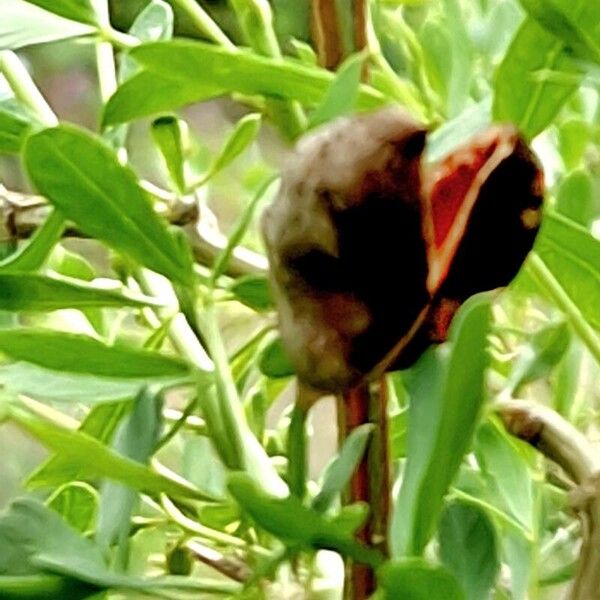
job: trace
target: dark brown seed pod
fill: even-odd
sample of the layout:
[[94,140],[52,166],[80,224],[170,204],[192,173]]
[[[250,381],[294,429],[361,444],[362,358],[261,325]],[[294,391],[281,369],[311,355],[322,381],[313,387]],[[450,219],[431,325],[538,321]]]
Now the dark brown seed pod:
[[[477,138],[437,165],[424,167],[421,160],[427,131],[400,109],[387,108],[377,112],[339,119],[301,140],[283,173],[279,195],[263,215],[263,231],[271,266],[271,278],[279,311],[280,329],[283,342],[301,380],[323,390],[340,391],[386,369],[408,367],[430,343],[445,339],[448,325],[459,304],[475,292],[506,285],[515,274],[534,241],[541,202],[541,174],[534,157],[511,127],[496,127]],[[498,225],[506,231],[491,231]]]

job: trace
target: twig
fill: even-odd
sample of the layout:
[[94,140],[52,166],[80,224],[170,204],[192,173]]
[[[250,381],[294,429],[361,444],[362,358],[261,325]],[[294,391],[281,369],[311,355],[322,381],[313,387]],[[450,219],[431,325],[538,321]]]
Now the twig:
[[219,552],[195,540],[189,540],[185,545],[187,549],[191,551],[195,558],[229,578],[241,583],[247,582],[251,576],[251,571],[245,563],[234,558],[225,556]]
[[[159,211],[172,224],[181,226],[188,236],[195,258],[201,264],[211,266],[227,243],[227,237],[212,225],[206,224],[199,217],[199,212],[196,204],[177,200],[166,191],[146,183],[143,187],[164,203],[171,202]],[[0,232],[10,239],[19,240],[27,240],[46,219],[52,210],[43,197],[8,190],[0,184]],[[234,276],[265,273],[268,268],[268,262],[264,256],[243,247],[236,247],[228,264],[227,275]],[[67,237],[87,237],[71,224],[65,231]]]
[[530,444],[560,466],[578,487],[571,493],[572,504],[581,519],[583,536],[578,569],[569,593],[569,600],[600,600],[600,456],[583,434],[556,412],[544,406],[526,401],[507,399],[496,402],[496,409],[510,433]]
[[340,23],[338,18],[336,0],[312,0],[312,35],[319,59],[319,64],[330,70],[334,70],[339,64],[343,58],[344,50]]

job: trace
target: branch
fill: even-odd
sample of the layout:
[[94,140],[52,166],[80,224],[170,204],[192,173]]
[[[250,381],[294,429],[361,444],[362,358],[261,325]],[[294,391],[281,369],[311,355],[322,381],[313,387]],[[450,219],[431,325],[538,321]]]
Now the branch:
[[[202,219],[197,203],[182,200],[170,193],[145,181],[142,186],[159,201],[157,209],[171,224],[182,227],[189,239],[196,261],[210,267],[227,243],[227,238],[216,226],[213,220]],[[45,220],[50,212],[51,208],[43,197],[10,191],[0,184],[0,239],[8,239],[21,240],[28,239]],[[262,255],[242,247],[236,247],[228,267],[227,274],[234,277],[244,275],[265,273],[268,268],[267,259]],[[71,224],[65,231],[65,236],[82,238],[86,236]]]
[[583,536],[578,569],[569,596],[570,600],[600,600],[600,455],[583,434],[556,412],[544,406],[530,402],[517,400],[501,400],[496,403],[496,409],[510,433],[530,444],[560,466],[578,487],[571,494],[572,507],[577,511],[582,523]]

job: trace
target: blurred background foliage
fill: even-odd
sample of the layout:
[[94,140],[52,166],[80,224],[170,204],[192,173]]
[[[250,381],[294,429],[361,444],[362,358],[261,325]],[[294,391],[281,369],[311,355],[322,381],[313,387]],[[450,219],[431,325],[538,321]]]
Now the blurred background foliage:
[[[427,152],[433,161],[496,117],[510,118],[520,110],[518,94],[563,98],[555,107],[538,106],[537,116],[547,109],[549,116],[541,125],[533,115],[522,115],[521,125],[543,163],[547,185],[547,206],[581,226],[590,242],[600,239],[600,67],[568,50],[570,63],[536,61],[537,54],[547,56],[536,40],[516,49],[515,35],[530,18],[517,0],[482,0],[406,1],[380,0],[371,2],[373,29],[385,60],[407,88],[433,131]],[[470,578],[469,599],[483,598],[493,586],[496,598],[558,598],[573,574],[580,529],[568,505],[565,475],[524,444],[509,437],[493,417],[477,429],[472,448],[451,488],[434,547],[453,573],[467,568],[452,561],[454,552],[470,547],[489,557],[490,583],[482,592]],[[600,373],[597,359],[570,320],[539,286],[531,272],[525,269],[494,305],[489,341],[491,362],[486,381],[486,398],[494,399],[501,395],[534,400],[554,409],[588,436],[597,449],[599,441]],[[275,462],[284,460],[292,379],[287,372],[277,373],[279,355],[269,355],[262,340],[248,352],[248,365],[244,364],[245,343],[274,322],[273,311],[256,311],[224,294],[219,310],[221,329],[229,355],[251,374],[240,378],[247,416],[256,432],[266,427],[265,443]],[[75,39],[28,47],[18,52],[58,117],[98,132],[104,103],[100,95],[94,46],[84,39]],[[279,171],[291,146],[268,121],[245,151],[204,186],[201,198],[225,235],[231,233],[249,200],[269,175]],[[217,154],[240,119],[257,108],[234,94],[191,105],[178,112],[190,129],[192,171],[201,173]],[[160,451],[160,459],[202,490],[223,490],[224,468],[204,437],[186,431]],[[11,424],[1,431],[0,506],[24,491],[21,483],[47,453]],[[151,134],[153,118],[142,118],[130,123],[127,142],[129,161],[140,178],[172,191],[174,184]],[[579,289],[578,307],[596,336],[598,327],[597,302],[600,296],[596,247],[557,267],[570,289]],[[402,471],[411,442],[407,428],[408,398],[416,396],[414,374],[395,374],[390,377],[392,450],[398,472]],[[294,56],[297,42],[311,43],[309,0],[272,0],[276,31],[283,53]],[[335,452],[337,436],[333,400],[321,403],[313,413],[310,474],[315,481]],[[93,276],[114,276],[119,267],[104,247],[87,240],[66,240],[62,246],[91,268]],[[148,555],[163,553],[166,533],[148,528],[133,537],[132,572],[148,572]],[[139,318],[104,311],[110,340],[140,341],[147,330]],[[227,1],[201,3],[232,41],[244,45],[239,24]],[[32,190],[17,157],[0,155],[0,182],[8,189],[27,193]],[[24,321],[84,333],[91,327],[70,311],[25,317]],[[113,0],[110,4],[112,26],[126,32],[148,1]],[[189,14],[175,3],[175,36],[202,38]],[[233,504],[201,509],[211,523],[230,523]],[[255,217],[243,240],[246,247],[263,252]],[[63,401],[52,405],[79,419],[86,411]],[[383,68],[371,83],[394,96]],[[471,538],[462,539],[453,524],[472,522]],[[185,407],[187,396],[170,397],[170,409]],[[14,314],[1,313],[2,325],[14,323]],[[516,67],[524,64],[530,71],[525,79]],[[348,11],[349,2],[340,0],[340,9]],[[389,285],[398,285],[391,270]],[[15,249],[7,243],[5,254]]]

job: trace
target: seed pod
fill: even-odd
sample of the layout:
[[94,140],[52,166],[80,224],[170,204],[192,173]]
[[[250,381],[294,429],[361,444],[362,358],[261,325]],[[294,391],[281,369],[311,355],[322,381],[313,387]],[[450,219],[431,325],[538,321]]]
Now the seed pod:
[[422,166],[422,155],[427,131],[399,108],[387,108],[377,112],[339,119],[301,140],[283,172],[280,192],[263,217],[263,230],[271,267],[271,278],[278,307],[282,340],[301,380],[322,390],[340,391],[389,368],[408,367],[431,342],[444,340],[448,325],[459,304],[475,292],[507,284],[516,273],[534,240],[541,201],[541,175],[536,161],[512,127],[496,127],[477,138],[437,165]]

